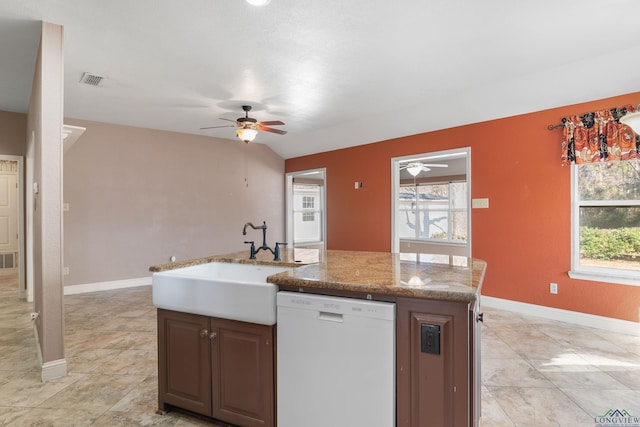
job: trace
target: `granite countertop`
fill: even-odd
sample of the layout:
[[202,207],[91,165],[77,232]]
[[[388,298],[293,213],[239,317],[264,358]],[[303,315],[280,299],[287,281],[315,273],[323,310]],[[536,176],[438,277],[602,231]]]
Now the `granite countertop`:
[[469,302],[478,299],[486,268],[486,262],[480,260],[457,256],[376,252],[341,251],[335,250],[321,251],[313,249],[291,248],[284,248],[281,252],[282,261],[274,261],[271,253],[261,251],[255,260],[248,259],[248,251],[244,251],[152,266],[149,271],[158,272],[211,262],[234,262],[239,263],[296,267],[289,271],[270,276],[266,281],[283,286],[292,286],[310,289],[344,291],[414,298]]
[[324,252],[324,260],[316,264],[311,264],[271,276],[266,281],[279,285],[328,290],[334,290],[407,297],[414,298],[469,302],[476,300],[479,296],[486,268],[486,262],[464,257],[452,257],[443,255],[408,254],[372,252],[337,251],[332,250]]
[[269,265],[275,265],[289,267],[298,267],[306,264],[317,263],[323,260],[324,252],[316,249],[296,248],[282,248],[280,251],[282,261],[273,261],[274,256],[270,252],[260,251],[257,255],[256,260],[249,260],[249,250],[247,250],[220,255],[215,255],[199,258],[156,265],[150,267],[148,271],[155,272],[159,272],[192,266],[212,262],[228,262],[248,264]]

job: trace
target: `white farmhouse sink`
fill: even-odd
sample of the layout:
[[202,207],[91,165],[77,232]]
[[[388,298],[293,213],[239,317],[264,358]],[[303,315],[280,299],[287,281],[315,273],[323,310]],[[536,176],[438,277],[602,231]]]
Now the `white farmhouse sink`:
[[291,269],[286,267],[220,262],[214,262],[184,268],[154,273],[152,279],[153,303],[158,308],[268,325],[276,324],[276,300],[277,286],[266,282],[266,277]]

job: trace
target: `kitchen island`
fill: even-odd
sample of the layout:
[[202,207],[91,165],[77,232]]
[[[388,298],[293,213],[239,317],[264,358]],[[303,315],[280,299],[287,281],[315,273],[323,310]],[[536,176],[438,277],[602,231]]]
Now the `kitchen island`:
[[[486,267],[485,262],[464,257],[418,254],[405,254],[303,249],[282,249],[282,261],[276,262],[268,254],[260,253],[257,260],[249,260],[246,251],[151,267],[150,271],[159,272],[203,263],[220,262],[289,266],[296,268],[267,277],[267,282],[276,284],[281,291],[326,295],[396,303],[396,427],[444,426],[478,426],[480,412],[480,328],[478,323],[482,318],[479,308],[480,293]],[[276,324],[273,335],[276,342],[277,330]]]
[[330,294],[354,292],[360,296],[369,293],[381,298],[407,297],[412,298],[467,302],[476,301],[479,297],[486,267],[485,261],[456,256],[424,254],[348,251],[335,250],[321,251],[314,249],[282,248],[282,261],[273,261],[273,256],[265,252],[259,253],[256,260],[248,260],[248,251],[243,251],[157,265],[150,267],[150,272],[159,272],[213,262],[223,262],[294,267],[291,271],[272,276],[268,281],[282,286],[304,288],[309,292]]

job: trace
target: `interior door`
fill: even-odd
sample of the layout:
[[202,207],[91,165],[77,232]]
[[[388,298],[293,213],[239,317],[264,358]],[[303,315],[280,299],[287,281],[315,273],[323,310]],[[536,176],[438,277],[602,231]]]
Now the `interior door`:
[[286,177],[286,204],[287,240],[289,247],[315,249],[322,250],[326,248],[326,173],[325,168],[288,173]]
[[[0,269],[15,269],[17,265],[18,241],[18,209],[17,172],[3,172],[0,172],[0,257],[3,257],[0,261]],[[11,256],[3,256],[8,253]]]

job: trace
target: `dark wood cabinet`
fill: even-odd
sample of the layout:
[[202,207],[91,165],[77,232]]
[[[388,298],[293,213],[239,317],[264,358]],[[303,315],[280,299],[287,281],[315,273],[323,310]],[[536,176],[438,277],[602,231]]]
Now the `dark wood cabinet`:
[[273,327],[166,310],[158,309],[159,411],[166,411],[173,407],[180,408],[243,427],[274,426],[274,362]]
[[274,360],[273,327],[221,319],[213,319],[212,328],[218,339],[213,340],[213,413],[215,418],[240,426],[247,427],[274,426]]
[[[468,303],[458,302],[410,299],[398,298],[397,303],[397,427],[468,427],[477,424],[480,409],[479,404],[480,393],[479,370],[479,338],[476,325],[477,307]],[[438,345],[431,345],[430,349],[426,349],[424,340],[438,340]],[[429,330],[438,331],[436,337],[424,335]]]
[[209,317],[158,309],[158,358],[159,388],[159,409],[164,412],[167,404],[182,408],[203,415],[212,416],[211,381],[211,345],[208,336],[210,321]]

